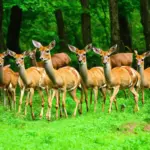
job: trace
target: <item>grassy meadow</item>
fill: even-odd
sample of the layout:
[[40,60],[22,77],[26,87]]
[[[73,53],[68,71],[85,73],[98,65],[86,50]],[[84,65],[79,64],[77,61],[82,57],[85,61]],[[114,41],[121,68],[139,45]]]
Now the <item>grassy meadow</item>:
[[[97,111],[94,114],[93,110],[94,102],[90,107],[90,111],[88,112],[85,111],[85,102],[83,108],[83,114],[79,115],[77,112],[77,116],[78,117],[74,118],[70,115],[73,113],[74,103],[72,99],[67,94],[67,108],[69,117],[68,119],[62,118],[55,121],[55,107],[53,107],[52,112],[52,121],[47,121],[45,117],[45,113],[43,119],[40,120],[39,117],[41,102],[39,98],[38,93],[35,94],[33,102],[33,106],[35,113],[36,117],[35,121],[31,119],[30,111],[30,107],[28,107],[28,113],[26,117],[24,117],[23,113],[23,109],[21,115],[7,109],[3,107],[2,101],[0,101],[0,150],[29,150],[27,149],[34,150],[34,149],[39,150],[47,149],[54,150],[102,150],[146,150],[150,149],[150,94],[148,89],[145,93],[145,104],[143,107],[141,101],[141,94],[139,102],[140,111],[134,114],[133,110],[134,102],[132,94],[128,94],[128,98],[125,98],[123,91],[118,93],[117,100],[119,109],[117,113],[113,104],[113,109],[111,114],[108,114],[109,98],[109,94],[107,97],[107,101],[104,113],[101,110],[102,99],[100,93],[98,99]],[[125,110],[121,112],[121,106],[123,103],[126,107]],[[45,104],[45,112],[47,107],[47,101]],[[19,96],[17,96],[17,104],[19,99]],[[78,97],[80,97],[80,93],[78,93]],[[24,110],[24,102],[23,104],[23,108]],[[55,103],[55,100],[52,102]],[[45,98],[46,101],[46,95]]]

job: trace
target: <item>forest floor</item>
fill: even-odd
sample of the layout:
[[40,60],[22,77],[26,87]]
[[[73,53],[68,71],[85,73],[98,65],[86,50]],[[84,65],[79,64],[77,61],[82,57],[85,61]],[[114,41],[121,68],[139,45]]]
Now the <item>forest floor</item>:
[[[83,114],[79,115],[77,112],[77,116],[78,117],[74,118],[70,115],[73,113],[73,109],[75,105],[74,101],[67,94],[67,109],[69,117],[68,119],[63,118],[56,120],[55,117],[55,107],[52,108],[52,120],[47,122],[45,115],[47,105],[45,105],[44,115],[43,119],[39,119],[39,115],[41,106],[41,102],[39,98],[38,93],[35,94],[33,102],[33,106],[35,113],[36,119],[32,120],[30,113],[30,107],[28,107],[28,113],[26,117],[23,115],[23,109],[21,115],[9,110],[8,108],[4,108],[1,100],[0,105],[0,150],[35,150],[43,150],[47,149],[54,150],[115,150],[149,150],[150,148],[150,94],[149,90],[146,90],[145,95],[145,103],[142,107],[141,98],[141,94],[140,96],[139,103],[140,111],[136,113],[133,112],[134,102],[132,94],[128,94],[128,98],[125,97],[123,92],[119,92],[117,99],[119,109],[117,113],[113,103],[113,109],[111,114],[108,114],[109,96],[107,96],[107,100],[105,110],[104,112],[101,111],[102,97],[99,95],[98,103],[96,112],[93,111],[94,103],[90,106],[89,112],[86,112],[85,103],[83,105]],[[121,106],[122,104],[126,106],[124,111],[121,111]],[[19,96],[17,96],[17,104],[19,99]],[[23,104],[23,108],[24,110],[24,102]],[[78,92],[78,97],[80,94]]]

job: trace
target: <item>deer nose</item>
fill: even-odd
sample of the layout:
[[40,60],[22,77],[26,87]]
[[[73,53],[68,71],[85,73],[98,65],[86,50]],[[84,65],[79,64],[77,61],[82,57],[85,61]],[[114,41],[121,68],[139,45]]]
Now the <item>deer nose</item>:
[[45,59],[42,57],[39,58],[43,61]]
[[83,60],[79,60],[79,63],[83,62],[81,61]]

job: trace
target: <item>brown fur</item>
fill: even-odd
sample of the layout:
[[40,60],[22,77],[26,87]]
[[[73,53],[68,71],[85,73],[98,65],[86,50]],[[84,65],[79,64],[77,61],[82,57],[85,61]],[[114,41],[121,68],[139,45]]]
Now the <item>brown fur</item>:
[[[67,117],[66,104],[65,102],[66,98],[66,91],[69,91],[73,99],[76,103],[76,106],[74,110],[74,116],[76,116],[76,112],[78,107],[79,102],[76,96],[76,90],[80,83],[80,77],[77,71],[73,68],[68,66],[68,67],[61,68],[57,70],[54,69],[52,63],[51,56],[49,52],[55,45],[55,41],[53,41],[47,46],[42,46],[41,43],[37,42],[38,41],[33,41],[34,46],[40,49],[41,54],[40,58],[46,62],[47,66],[44,65],[48,75],[51,80],[52,80],[53,84],[53,88],[60,89],[62,92],[62,106],[64,110],[66,118]],[[75,71],[76,73],[78,75],[76,75],[75,75]],[[76,77],[76,76],[78,76],[78,78]]]
[[137,111],[139,110],[138,103],[138,94],[135,88],[140,85],[140,76],[138,72],[132,68],[130,67],[116,67],[112,69],[111,68],[111,61],[109,56],[114,52],[116,51],[117,47],[117,45],[113,46],[107,51],[104,51],[100,49],[94,48],[92,49],[101,56],[102,56],[102,60],[105,66],[105,70],[104,70],[107,83],[107,86],[111,88],[113,88],[113,93],[110,99],[109,113],[111,112],[112,104],[112,102],[115,102],[116,108],[117,110],[118,108],[116,102],[116,96],[119,91],[119,89],[124,89],[129,88],[132,93],[133,93],[135,101],[135,111]]
[[[85,49],[80,50],[77,48],[73,46],[69,45],[69,49],[73,52],[76,53],[78,60],[79,66],[80,74],[82,78],[85,95],[85,98],[87,106],[87,112],[88,110],[88,93],[87,91],[90,87],[94,92],[94,103],[95,103],[94,107],[94,111],[96,111],[97,98],[98,94],[98,89],[101,88],[102,88],[101,92],[102,92],[104,102],[102,108],[102,110],[104,110],[104,106],[106,98],[106,96],[103,88],[106,82],[105,81],[104,72],[102,67],[94,67],[90,69],[87,69],[86,53],[90,48],[91,50],[91,44],[90,44],[86,46]],[[82,111],[82,106],[81,109],[80,111]],[[82,101],[81,99],[81,103],[82,105]],[[92,100],[89,101],[92,102]]]
[[139,74],[140,73],[142,81],[141,83],[142,97],[142,102],[144,105],[144,89],[146,88],[150,88],[150,67],[149,67],[144,70],[144,59],[150,55],[150,52],[149,51],[144,53],[141,55],[138,54],[137,51],[135,51],[137,63],[137,67],[138,66],[140,70]]
[[133,61],[133,53],[117,53],[119,54],[115,54],[111,56],[110,55],[111,63],[112,68],[120,66],[131,66]]
[[[49,55],[49,59],[53,60],[52,61],[53,67],[56,69],[66,66],[71,62],[71,58],[65,53],[61,52],[63,53],[57,53],[50,57]],[[32,51],[31,52],[30,50],[29,55],[31,59],[35,59],[34,62],[35,60],[36,64],[36,66],[40,67],[44,67],[44,65],[42,61],[38,62],[36,62],[36,52],[35,50]],[[42,51],[44,49],[43,47]]]

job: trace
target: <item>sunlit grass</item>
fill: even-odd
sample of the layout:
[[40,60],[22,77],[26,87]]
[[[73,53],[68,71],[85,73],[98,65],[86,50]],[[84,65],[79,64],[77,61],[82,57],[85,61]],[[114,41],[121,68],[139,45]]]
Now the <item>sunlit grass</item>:
[[[140,111],[136,113],[133,112],[134,102],[132,95],[128,93],[129,98],[125,99],[121,91],[117,97],[119,109],[117,113],[113,104],[113,109],[111,114],[108,114],[109,96],[107,96],[107,101],[105,109],[105,113],[101,111],[102,99],[100,95],[99,96],[97,110],[95,114],[93,111],[93,103],[90,107],[90,110],[87,114],[85,104],[84,102],[83,110],[84,110],[82,115],[77,114],[77,118],[73,118],[72,115],[75,104],[71,98],[67,95],[67,109],[69,116],[68,120],[64,118],[56,120],[55,117],[55,107],[53,107],[52,112],[52,121],[48,122],[46,119],[45,114],[47,106],[47,100],[45,103],[44,117],[40,121],[39,116],[41,106],[41,102],[39,98],[38,93],[36,93],[33,101],[33,105],[34,111],[36,115],[36,119],[34,120],[31,119],[30,111],[30,107],[28,107],[28,113],[25,118],[23,114],[24,106],[24,102],[23,105],[22,113],[18,114],[3,107],[1,101],[0,112],[0,150],[3,149],[42,149],[63,150],[74,149],[83,150],[81,149],[89,150],[93,149],[108,150],[138,150],[149,149],[150,142],[150,130],[144,128],[150,123],[150,104],[149,99],[150,97],[148,89],[145,95],[145,99],[146,103],[143,107],[141,101],[141,95],[139,102]],[[123,103],[126,107],[124,112],[122,112],[120,107]],[[78,93],[78,97],[80,97],[80,93]],[[18,95],[17,100],[20,99]]]

